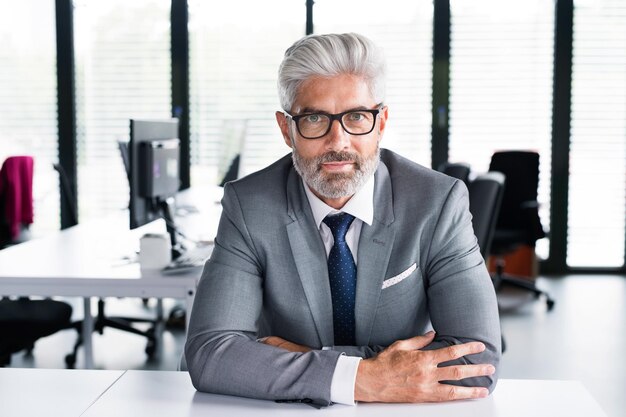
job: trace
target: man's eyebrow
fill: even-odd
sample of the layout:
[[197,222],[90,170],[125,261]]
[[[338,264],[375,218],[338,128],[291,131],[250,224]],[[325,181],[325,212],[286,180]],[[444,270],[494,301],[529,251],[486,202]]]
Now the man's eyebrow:
[[[303,108],[302,108],[299,114],[305,114],[318,113],[331,114],[331,113],[324,110],[312,107],[305,107]],[[341,113],[355,111],[370,110],[372,109],[366,106],[358,106],[356,107],[347,109],[339,113]]]
[[311,107],[303,107],[299,113],[300,114],[319,113],[329,113],[325,111],[317,108]]

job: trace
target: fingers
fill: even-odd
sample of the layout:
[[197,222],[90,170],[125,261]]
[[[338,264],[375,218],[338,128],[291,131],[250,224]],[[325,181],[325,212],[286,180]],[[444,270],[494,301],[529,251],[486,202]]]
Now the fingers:
[[478,364],[480,365],[460,365],[438,368],[437,375],[438,380],[440,381],[449,380],[447,381],[460,380],[465,378],[494,375],[495,371],[495,367],[492,365]]
[[433,401],[446,401],[470,399],[483,398],[488,396],[489,392],[487,388],[471,387],[464,387],[440,384],[433,394]]
[[433,355],[433,359],[438,363],[445,362],[460,358],[467,355],[479,353],[483,352],[486,348],[484,344],[480,342],[470,342],[468,343],[460,344],[451,346],[444,348],[439,349],[432,351]]
[[257,340],[260,342],[269,345],[277,347],[286,342],[286,340],[276,336],[268,336]]
[[280,337],[276,336],[269,336],[258,340],[259,342],[286,350],[292,352],[307,352],[311,350],[309,347],[297,344],[286,340]]
[[299,352],[303,353],[307,352],[311,350],[312,349],[307,346],[301,345],[291,342],[287,341],[286,342],[280,345],[279,347],[283,349],[287,350],[291,352]]
[[431,342],[435,334],[429,334],[396,342],[376,357],[361,361],[358,368],[355,389],[355,399],[362,401],[393,402],[434,402],[487,397],[489,393],[487,389],[479,386],[469,387],[459,387],[443,383],[439,381],[457,381],[467,378],[493,375],[496,369],[490,364],[455,365],[444,367],[437,366],[442,362],[446,362],[467,355],[484,351],[485,345],[479,342],[472,342],[429,351],[420,350],[418,346],[423,346]]
[[409,339],[401,340],[395,342],[389,347],[399,350],[417,350],[422,348],[431,343],[435,336],[435,331],[431,331],[421,336],[416,336]]

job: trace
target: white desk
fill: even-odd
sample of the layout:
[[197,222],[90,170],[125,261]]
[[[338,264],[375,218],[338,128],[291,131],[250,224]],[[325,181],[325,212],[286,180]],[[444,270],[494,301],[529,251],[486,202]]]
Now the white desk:
[[[187,373],[160,371],[127,371],[109,387],[103,382],[101,395],[81,415],[88,417],[136,417],[207,416],[220,417],[247,416],[260,417],[271,415],[275,417],[296,415],[377,417],[387,415],[398,417],[464,417],[469,416],[492,417],[606,417],[606,415],[580,382],[573,381],[517,380],[500,380],[494,394],[486,399],[432,404],[359,404],[355,407],[336,405],[319,410],[304,404],[290,404],[200,393],[195,391]],[[32,370],[20,370],[0,369],[0,408],[5,401],[5,396],[17,392],[18,386],[7,394],[4,389],[4,382],[16,378],[27,392],[26,402],[36,400],[43,407],[51,394],[49,384],[54,379],[52,390],[59,395],[50,400],[57,403],[64,401],[72,403],[76,410],[86,403],[72,385],[81,374],[85,385],[82,389],[87,391],[101,382],[109,381],[116,375],[110,374],[100,377],[106,371]],[[29,415],[18,408],[19,412],[0,415]],[[39,382],[39,375],[47,376],[48,380]],[[60,414],[47,413],[43,415],[80,415],[67,413]],[[85,392],[90,401],[93,397],[93,392]],[[16,402],[9,397],[12,406]]]
[[56,416],[79,416],[93,404],[119,377],[123,375],[124,371],[66,370],[0,368],[0,416],[6,417],[17,416],[23,417]]
[[355,407],[336,405],[319,410],[304,404],[288,404],[195,392],[187,373],[162,371],[115,371],[23,369],[0,368],[0,416],[27,416],[146,417],[199,416],[228,417],[249,417],[308,415],[319,417],[334,416],[376,417],[390,415],[397,417],[464,417],[468,416],[487,417],[606,417],[606,415],[580,382],[573,381],[517,380],[500,380],[494,393],[486,399],[433,404],[359,404]]
[[[134,230],[129,230],[128,213],[124,211],[100,221],[85,223],[40,239],[34,240],[0,251],[0,296],[84,296],[84,314],[86,319],[83,323],[85,367],[93,368],[91,297],[154,297],[161,298],[168,297],[186,300],[187,312],[191,310],[199,272],[176,275],[163,275],[159,270],[141,270],[138,263],[123,259],[138,252],[140,237],[147,232],[165,232],[165,223],[160,220]],[[182,204],[190,204],[198,208],[200,212],[176,219],[178,225],[193,238],[214,239],[221,212],[220,200],[223,189],[216,187],[208,189],[191,189],[181,193],[177,200]]]

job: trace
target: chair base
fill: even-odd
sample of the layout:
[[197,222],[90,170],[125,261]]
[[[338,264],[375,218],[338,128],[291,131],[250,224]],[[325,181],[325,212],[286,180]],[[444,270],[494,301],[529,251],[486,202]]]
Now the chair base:
[[[550,297],[548,293],[537,288],[535,283],[523,278],[519,278],[503,274],[500,267],[498,267],[498,273],[492,275],[492,279],[496,292],[504,285],[525,290],[533,293],[536,299],[537,299],[543,296],[546,302],[547,311],[551,311],[554,307],[555,301]],[[506,344],[504,335],[501,335],[501,352],[504,353],[506,349]]]
[[[148,338],[145,351],[149,358],[153,358],[157,350],[156,324],[163,318],[158,316],[156,320],[148,319],[124,317],[106,317],[104,313],[104,299],[98,299],[98,312],[94,324],[94,331],[103,334],[104,328],[109,327]],[[74,368],[76,362],[78,350],[83,343],[82,328],[82,321],[73,323],[73,327],[78,331],[79,336],[73,348],[72,352],[66,355],[65,360],[67,368]],[[148,323],[152,325],[147,330],[143,331],[134,327],[131,323]]]
[[538,288],[535,283],[526,279],[513,276],[503,273],[503,266],[498,264],[496,273],[492,278],[497,292],[503,286],[507,286],[524,290],[533,293],[536,299],[543,297],[545,300],[548,312],[554,308],[555,300],[546,292]]

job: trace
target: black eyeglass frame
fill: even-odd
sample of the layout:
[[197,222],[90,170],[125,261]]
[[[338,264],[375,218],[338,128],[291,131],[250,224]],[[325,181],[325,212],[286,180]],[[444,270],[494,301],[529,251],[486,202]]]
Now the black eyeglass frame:
[[[333,122],[336,120],[340,123],[344,131],[351,135],[360,136],[369,134],[375,129],[377,117],[384,107],[381,103],[377,109],[354,109],[335,114],[332,114],[324,112],[313,112],[296,115],[292,115],[288,112],[284,111],[285,115],[294,121],[298,132],[302,138],[309,140],[313,140],[321,138],[328,134],[332,127]],[[319,136],[311,137],[306,136],[301,133],[298,121],[303,118],[312,115],[323,115],[329,118],[330,122],[326,131]],[[366,112],[372,114],[374,120],[371,128],[369,131],[361,133],[353,133],[347,130],[342,120],[343,116],[350,113],[357,113],[360,112]]]

